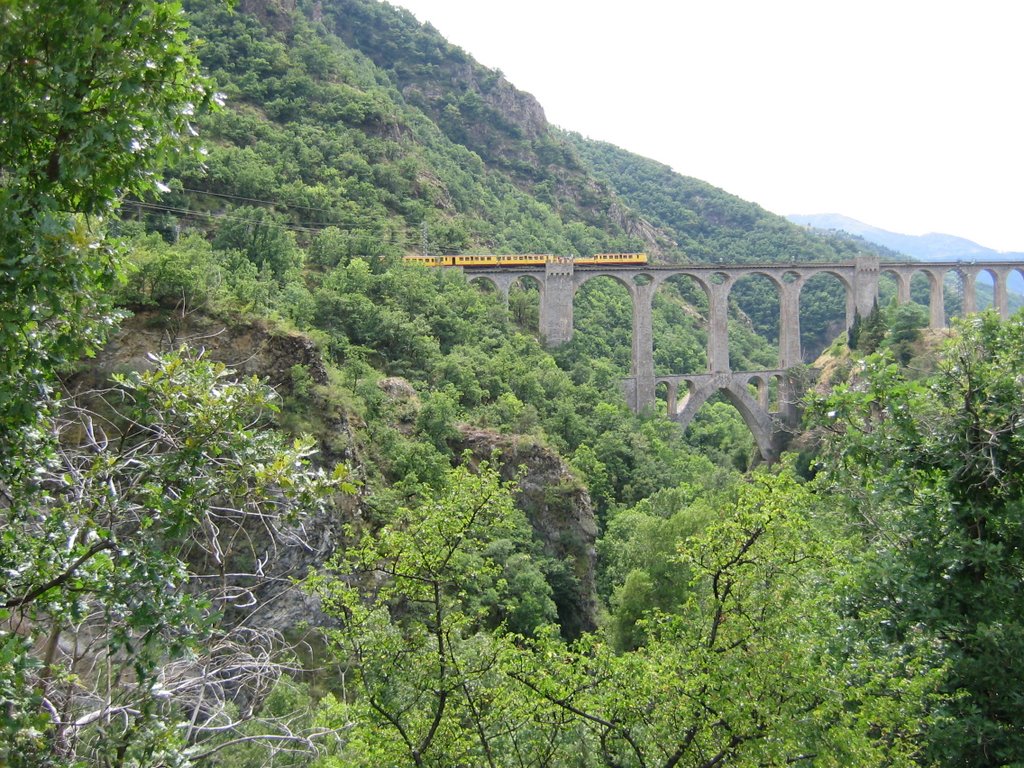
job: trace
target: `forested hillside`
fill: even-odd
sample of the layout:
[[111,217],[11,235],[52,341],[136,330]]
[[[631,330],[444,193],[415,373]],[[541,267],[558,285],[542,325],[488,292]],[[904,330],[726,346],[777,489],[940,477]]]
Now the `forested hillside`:
[[366,234],[372,247],[390,246],[393,253],[420,249],[425,222],[429,251],[446,253],[489,248],[497,252],[545,252],[589,254],[597,250],[647,249],[670,260],[762,261],[849,258],[856,250],[846,241],[817,238],[758,207],[653,163],[552,128],[534,98],[515,89],[499,72],[483,68],[407,12],[372,0],[299,4],[300,11],[266,0],[247,0],[236,14],[210,2],[187,5],[192,25],[203,40],[201,58],[226,96],[228,107],[203,125],[210,154],[203,172],[183,177],[187,187],[253,198],[269,198],[294,226],[338,225],[354,239]]
[[[552,128],[534,98],[518,91],[497,72],[483,68],[408,13],[379,3],[353,1],[290,11],[274,3],[246,2],[237,14],[207,2],[190,7],[192,24],[204,40],[200,55],[226,95],[227,108],[200,123],[209,153],[202,166],[181,175],[176,194],[138,206],[149,228],[190,226],[227,231],[214,243],[224,247],[258,242],[263,254],[249,260],[268,264],[280,280],[290,260],[278,231],[291,231],[325,267],[352,256],[395,256],[410,252],[544,252],[584,255],[600,251],[647,250],[656,261],[776,261],[849,259],[858,250],[846,240],[815,237],[754,205],[641,158]],[[777,291],[765,280],[751,279],[736,288],[735,366],[774,367],[778,316]],[[681,330],[699,297],[674,284],[658,295],[658,365],[666,374],[705,368],[700,329]],[[845,311],[841,285],[827,281],[805,288],[802,319],[804,346],[810,360],[833,337]],[[594,285],[594,304],[623,303],[608,285]],[[616,346],[620,367],[629,351],[621,327],[618,341],[599,340],[599,347]],[[292,291],[283,291],[282,310],[295,314]],[[588,333],[604,334],[607,325],[587,328]]]
[[[516,92],[498,73],[485,71],[407,14],[379,3],[327,5],[315,21],[300,11],[287,12],[273,3],[252,3],[234,13],[217,4],[197,3],[190,6],[192,23],[204,39],[203,60],[225,93],[229,107],[203,124],[211,153],[203,168],[183,176],[183,187],[236,196],[222,199],[255,198],[271,201],[283,224],[317,230],[332,224],[345,232],[340,255],[398,254],[426,247],[435,254],[485,248],[501,252],[591,252],[595,250],[642,249],[645,244],[617,220],[611,194],[582,171],[569,148],[556,142],[539,106],[529,96]],[[183,207],[211,208],[213,202],[186,192],[178,203]],[[367,46],[380,38],[379,49],[349,47],[339,36],[354,36]],[[508,106],[505,112],[488,105],[486,98]],[[465,131],[464,125],[474,125],[475,142]]]
[[[2,3],[0,127],[0,766],[551,766],[1002,766],[1024,760],[1021,702],[1021,405],[1024,321],[976,317],[943,342],[923,335],[918,308],[883,306],[830,346],[829,377],[808,401],[809,429],[776,467],[756,466],[753,441],[732,405],[710,401],[685,433],[657,411],[631,414],[619,388],[629,371],[631,304],[624,287],[594,280],[576,297],[574,341],[551,351],[537,335],[537,288],[517,286],[507,302],[453,271],[403,264],[404,253],[646,251],[658,262],[849,260],[862,245],[814,236],[751,204],[643,158],[550,126],[537,102],[400,9],[374,0],[241,0],[237,3],[88,0]],[[655,358],[660,372],[704,371],[706,299],[682,280],[659,291],[655,304]],[[730,316],[730,359],[737,368],[776,366],[777,296],[764,279],[737,284]],[[833,282],[807,285],[802,319],[806,352],[830,344],[845,305]]]

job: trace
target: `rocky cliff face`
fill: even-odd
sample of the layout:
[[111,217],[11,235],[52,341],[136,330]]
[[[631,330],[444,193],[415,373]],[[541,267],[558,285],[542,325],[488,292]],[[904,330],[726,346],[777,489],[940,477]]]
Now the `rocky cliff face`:
[[[597,528],[588,493],[559,455],[529,439],[463,426],[456,451],[468,450],[481,461],[500,453],[499,470],[505,479],[519,478],[516,502],[525,512],[545,553],[567,564],[568,583],[557,585],[559,619],[567,637],[596,628],[597,610],[595,567]],[[104,385],[112,372],[144,369],[152,365],[149,355],[179,348],[186,344],[244,374],[258,376],[284,395],[294,387],[293,366],[302,366],[315,384],[328,382],[327,370],[316,346],[303,334],[275,331],[262,324],[228,323],[199,314],[179,315],[147,310],[128,319],[89,366],[72,377],[70,384],[76,391]],[[292,627],[315,618],[318,609],[304,593],[289,586],[280,594],[289,579],[323,563],[334,552],[342,518],[358,513],[359,498],[346,497],[337,508],[303,524],[303,546],[278,548],[268,569],[269,581],[261,596],[269,607],[260,611],[260,620],[276,627]],[[393,378],[379,382],[386,396],[409,406],[396,412],[406,415],[410,426],[420,405],[416,391],[403,379]],[[346,460],[357,477],[364,476],[357,453],[338,454],[325,444],[324,455],[329,462]],[[319,414],[326,430],[351,430],[347,415]],[[355,437],[350,434],[347,444],[354,445]]]
[[153,366],[149,355],[172,351],[186,345],[195,350],[201,350],[212,359],[224,363],[242,375],[256,375],[282,394],[289,393],[293,385],[292,368],[297,365],[303,365],[314,383],[323,384],[327,381],[326,367],[313,342],[305,335],[274,330],[258,322],[227,322],[196,313],[182,313],[148,310],[139,312],[126,320],[88,367],[73,378],[75,388],[99,385],[112,373],[131,370],[145,370]]
[[490,459],[495,453],[499,454],[499,471],[504,479],[509,480],[518,477],[517,505],[524,510],[546,554],[568,564],[573,584],[559,586],[563,597],[556,601],[560,623],[565,636],[573,637],[596,628],[598,608],[595,583],[597,526],[588,492],[558,454],[527,437],[503,435],[490,431],[463,426],[458,449],[469,450],[477,460]]
[[[188,346],[246,376],[256,375],[282,395],[290,394],[294,386],[293,367],[302,366],[309,379],[318,384],[327,383],[327,370],[317,348],[308,337],[298,333],[277,330],[258,322],[230,322],[200,314],[147,310],[128,317],[104,348],[67,382],[70,390],[80,393],[108,385],[111,373],[149,369],[154,365],[151,356]],[[251,624],[286,631],[296,630],[304,622],[317,623],[319,607],[293,580],[302,578],[309,569],[325,562],[336,549],[341,522],[352,514],[358,499],[339,497],[337,504],[316,513],[297,526],[273,532],[263,524],[244,525],[246,546],[239,549],[239,557],[266,560],[259,580],[247,582],[261,604],[249,617],[239,615]],[[201,552],[190,558],[199,572],[207,569]],[[326,456],[327,464],[345,457]]]

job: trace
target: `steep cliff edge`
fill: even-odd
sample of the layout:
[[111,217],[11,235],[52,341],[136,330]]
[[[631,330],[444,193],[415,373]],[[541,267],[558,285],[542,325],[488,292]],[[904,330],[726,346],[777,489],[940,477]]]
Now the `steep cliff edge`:
[[470,451],[477,460],[486,460],[497,454],[500,473],[505,480],[516,479],[518,488],[515,501],[525,513],[546,554],[566,564],[569,583],[556,585],[556,603],[563,632],[568,638],[596,628],[598,608],[595,577],[597,525],[588,491],[558,454],[529,437],[500,434],[492,431],[462,426],[457,448]]
[[304,366],[312,380],[319,384],[327,383],[327,371],[323,360],[314,343],[304,334],[276,329],[266,323],[257,321],[227,321],[196,312],[182,313],[146,309],[135,314],[125,320],[94,359],[72,379],[77,388],[97,385],[117,371],[142,370],[153,367],[149,355],[176,350],[184,345],[196,350],[201,350],[212,359],[224,363],[242,375],[256,375],[282,394],[290,392],[293,380],[291,369],[298,364]]
[[[595,567],[597,527],[587,491],[558,454],[532,439],[463,426],[452,447],[458,455],[467,450],[478,462],[497,456],[502,478],[517,480],[516,504],[524,511],[544,554],[565,565],[564,571],[551,577],[560,622],[567,637],[596,628],[597,614]],[[98,355],[68,380],[71,388],[78,391],[106,385],[111,373],[152,367],[151,355],[187,345],[245,375],[256,375],[286,397],[293,394],[295,366],[301,367],[315,385],[329,385],[328,369],[313,341],[301,333],[277,329],[265,323],[230,322],[197,313],[183,315],[156,311],[142,311],[127,319]],[[294,627],[317,611],[307,596],[291,587],[288,581],[323,563],[336,549],[341,522],[359,514],[362,496],[340,499],[337,508],[305,523],[304,530],[305,547],[278,551],[267,569],[274,585],[264,596],[270,606],[260,611],[262,619],[278,627]],[[369,474],[360,463],[357,432],[363,421],[355,414],[322,410],[315,423],[331,435],[319,435],[323,460],[329,463],[343,461],[351,465],[354,477],[364,478]],[[414,419],[420,403],[414,388],[400,378],[381,379],[379,387],[389,399],[408,403],[408,408],[394,411]],[[344,430],[344,437],[332,433]],[[311,400],[308,407],[319,407]]]

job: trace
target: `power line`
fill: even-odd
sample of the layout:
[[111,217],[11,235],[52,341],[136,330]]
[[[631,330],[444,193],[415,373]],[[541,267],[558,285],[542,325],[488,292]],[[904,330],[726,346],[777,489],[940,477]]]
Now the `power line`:
[[126,203],[151,211],[178,214],[186,216],[201,216],[212,220],[221,219],[228,219],[260,225],[271,223],[293,231],[311,233],[318,233],[328,226],[340,226],[332,223],[321,224],[305,222],[296,224],[289,223],[261,221],[228,213],[213,214],[213,213],[138,201],[126,201]]
[[307,210],[317,212],[333,213],[333,209],[321,208],[289,203],[284,203],[224,193],[220,193],[184,187],[181,187],[182,191],[191,193],[207,195],[230,199],[259,203],[273,206]]

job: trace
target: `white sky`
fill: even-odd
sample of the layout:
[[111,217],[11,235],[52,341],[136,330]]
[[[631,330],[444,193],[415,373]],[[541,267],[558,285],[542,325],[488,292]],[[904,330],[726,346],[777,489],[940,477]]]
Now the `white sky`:
[[515,86],[538,97],[550,122],[662,162],[780,214],[839,213],[885,229],[910,234],[941,232],[967,238],[993,249],[1024,251],[1024,2],[1010,0],[656,0],[390,0],[410,10],[486,66],[500,69]]

